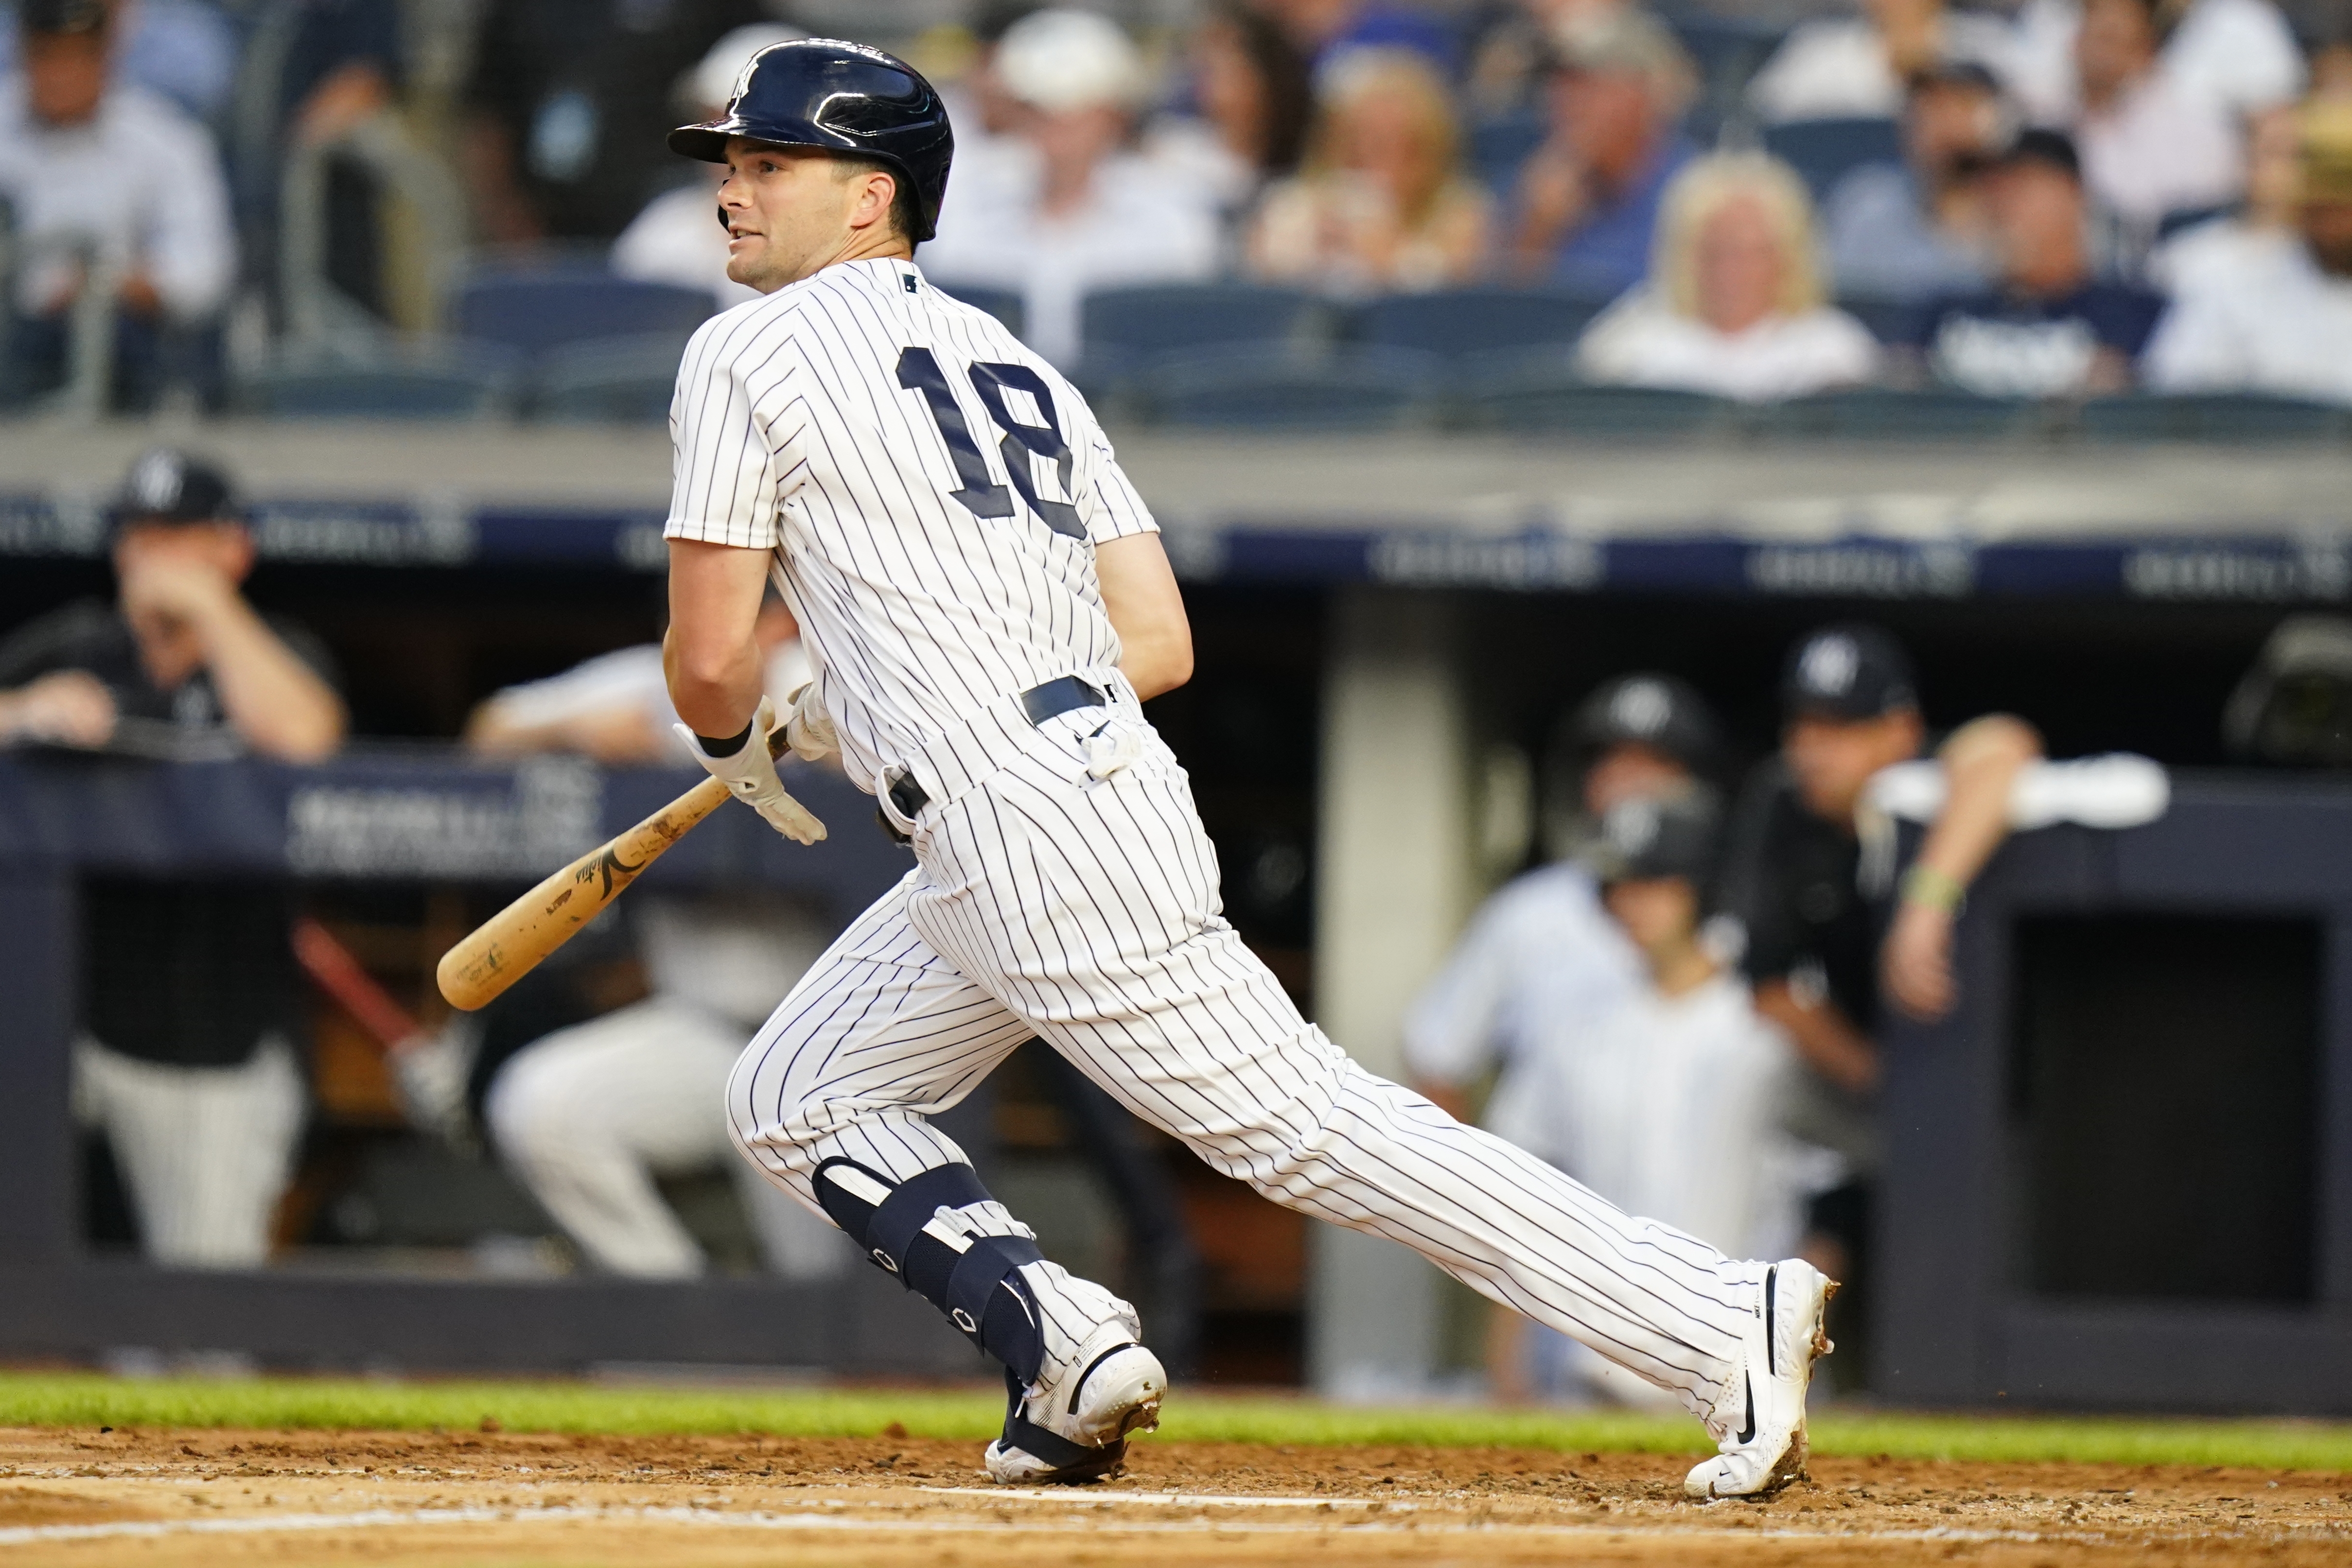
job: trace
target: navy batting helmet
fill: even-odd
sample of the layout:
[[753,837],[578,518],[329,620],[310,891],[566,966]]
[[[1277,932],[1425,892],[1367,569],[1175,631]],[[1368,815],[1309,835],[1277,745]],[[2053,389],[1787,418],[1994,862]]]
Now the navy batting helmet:
[[667,139],[672,151],[705,162],[724,162],[728,140],[736,136],[775,145],[805,147],[877,160],[911,185],[920,231],[908,237],[918,242],[931,239],[949,176],[954,144],[946,108],[933,87],[913,68],[880,49],[836,39],[809,38],[773,45],[758,53],[738,78],[725,114],[716,120],[677,128]]

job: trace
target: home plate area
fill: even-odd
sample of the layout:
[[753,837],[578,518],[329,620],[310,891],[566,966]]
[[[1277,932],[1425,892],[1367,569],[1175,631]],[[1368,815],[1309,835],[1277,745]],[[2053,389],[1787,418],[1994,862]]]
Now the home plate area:
[[978,1473],[975,1444],[912,1438],[613,1437],[493,1433],[308,1433],[150,1429],[0,1430],[0,1556],[13,1566],[363,1562],[520,1565],[822,1564],[916,1565],[1473,1563],[1881,1563],[1954,1560],[1990,1564],[2340,1563],[2352,1559],[2352,1476],[2236,1469],[1816,1458],[1811,1478],[1768,1503],[1685,1501],[1678,1487],[1687,1458],[1519,1449],[1283,1446],[1138,1441],[1123,1476],[1091,1487],[1042,1490],[993,1488]]

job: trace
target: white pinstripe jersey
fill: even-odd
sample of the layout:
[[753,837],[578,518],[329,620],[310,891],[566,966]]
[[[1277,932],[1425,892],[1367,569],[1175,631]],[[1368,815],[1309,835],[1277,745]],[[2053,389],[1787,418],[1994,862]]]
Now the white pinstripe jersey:
[[988,315],[936,292],[911,261],[879,259],[842,264],[710,319],[687,348],[673,401],[674,488],[666,536],[774,551],[776,580],[799,623],[851,775],[868,786],[920,742],[1001,698],[1065,674],[1115,668],[1120,651],[1093,570],[1096,544],[1157,528],[1083,400],[1064,378]]

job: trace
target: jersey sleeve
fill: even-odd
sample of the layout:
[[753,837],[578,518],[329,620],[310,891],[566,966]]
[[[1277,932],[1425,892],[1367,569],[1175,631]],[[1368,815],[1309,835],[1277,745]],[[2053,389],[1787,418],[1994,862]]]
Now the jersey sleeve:
[[673,495],[664,537],[757,549],[772,549],[779,541],[779,513],[800,466],[794,449],[798,444],[802,388],[805,381],[791,335],[789,319],[765,320],[742,308],[712,319],[696,333],[683,359],[670,413],[674,456]]
[[1117,461],[1111,444],[1097,426],[1089,430],[1084,449],[1088,461],[1074,498],[1091,543],[1097,546],[1121,537],[1160,531],[1150,510]]

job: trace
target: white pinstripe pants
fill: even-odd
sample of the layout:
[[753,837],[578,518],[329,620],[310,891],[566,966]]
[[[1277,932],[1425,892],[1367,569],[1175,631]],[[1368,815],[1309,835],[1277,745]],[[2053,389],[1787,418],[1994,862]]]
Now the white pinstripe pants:
[[1467,1284],[1675,1391],[1703,1418],[1722,1393],[1763,1273],[1670,1228],[1627,1216],[1552,1167],[1359,1067],[1303,1017],[1221,915],[1217,866],[1180,765],[1147,725],[1123,706],[1109,722],[1143,730],[1140,759],[1099,781],[1088,776],[1082,737],[1103,723],[1099,708],[1049,720],[1005,766],[948,802],[928,806],[916,825],[917,868],[856,922],[797,985],[740,1059],[727,1092],[730,1130],[749,1158],[814,1209],[811,1179],[822,1160],[845,1155],[898,1179],[964,1156],[926,1118],[958,1103],[1017,1044],[1038,1035],[1129,1109],[1176,1136],[1215,1169],[1310,1216],[1403,1242]]

